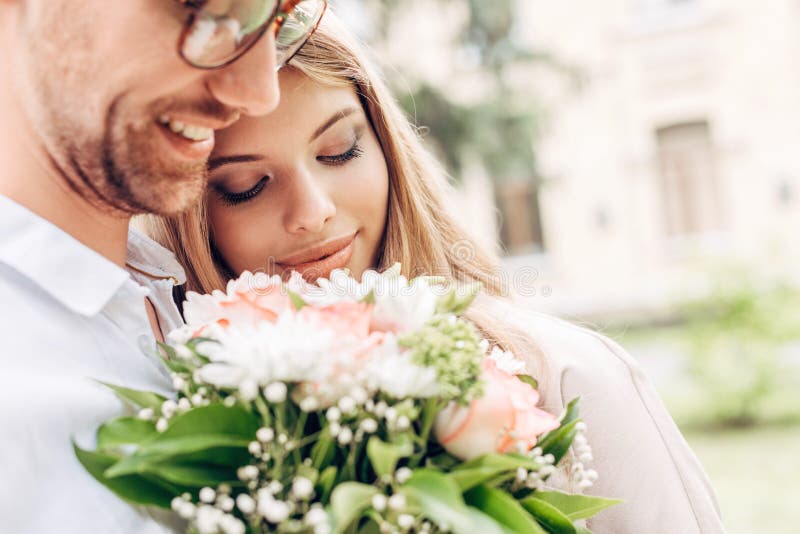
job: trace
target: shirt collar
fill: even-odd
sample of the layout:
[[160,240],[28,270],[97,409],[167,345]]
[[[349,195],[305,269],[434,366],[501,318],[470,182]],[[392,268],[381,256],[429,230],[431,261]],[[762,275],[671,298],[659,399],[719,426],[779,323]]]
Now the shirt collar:
[[132,227],[129,230],[126,264],[129,269],[155,279],[171,279],[175,285],[185,284],[186,278],[185,271],[178,262],[173,253],[150,238]]
[[53,224],[6,197],[0,195],[0,260],[32,281],[63,305],[78,314],[89,317],[98,314],[130,278],[126,271],[79,241]]

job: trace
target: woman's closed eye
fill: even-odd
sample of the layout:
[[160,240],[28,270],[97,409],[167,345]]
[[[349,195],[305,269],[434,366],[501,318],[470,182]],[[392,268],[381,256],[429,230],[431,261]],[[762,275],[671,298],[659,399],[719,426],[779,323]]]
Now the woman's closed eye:
[[323,164],[335,166],[344,164],[354,159],[359,157],[363,154],[363,150],[360,145],[358,139],[355,139],[348,150],[337,154],[327,155],[319,155],[316,159]]
[[215,186],[216,191],[224,204],[230,206],[238,205],[253,199],[258,196],[270,180],[270,176],[264,175],[252,188],[239,192],[232,192],[226,190],[220,186]]

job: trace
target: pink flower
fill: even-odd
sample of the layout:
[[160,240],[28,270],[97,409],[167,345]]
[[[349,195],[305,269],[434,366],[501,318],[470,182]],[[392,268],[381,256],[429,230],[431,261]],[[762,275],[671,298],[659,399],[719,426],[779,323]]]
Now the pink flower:
[[214,323],[226,328],[229,324],[254,324],[262,321],[275,322],[280,314],[293,308],[291,300],[283,288],[279,277],[260,277],[249,272],[245,272],[237,279],[229,282],[225,292],[215,291],[211,294],[202,295],[192,292],[188,294],[184,309],[187,324],[198,328],[196,335],[202,335],[207,325]]
[[469,460],[483,454],[495,452],[502,453],[517,451],[520,445],[525,452],[534,448],[539,436],[560,426],[555,416],[536,407],[540,397],[535,389],[512,374],[500,370],[494,360],[488,357],[483,362],[484,395],[465,407],[453,403],[438,415],[435,422],[434,430],[438,440],[449,453],[463,460]]
[[369,336],[374,307],[370,304],[359,302],[343,301],[323,306],[308,306],[301,309],[300,315],[313,321],[321,327],[329,329],[342,336],[353,336],[360,339],[366,338]]

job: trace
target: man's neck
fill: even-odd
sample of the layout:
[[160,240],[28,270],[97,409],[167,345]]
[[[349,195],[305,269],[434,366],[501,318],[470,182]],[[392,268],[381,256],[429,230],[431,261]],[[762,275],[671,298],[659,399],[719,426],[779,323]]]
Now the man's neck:
[[53,164],[40,143],[35,142],[33,132],[20,115],[19,107],[9,109],[7,98],[0,98],[0,112],[4,118],[4,123],[0,129],[0,194],[4,195],[57,226],[85,245],[120,266],[125,265],[129,216],[107,213],[86,200],[70,187],[65,178]]

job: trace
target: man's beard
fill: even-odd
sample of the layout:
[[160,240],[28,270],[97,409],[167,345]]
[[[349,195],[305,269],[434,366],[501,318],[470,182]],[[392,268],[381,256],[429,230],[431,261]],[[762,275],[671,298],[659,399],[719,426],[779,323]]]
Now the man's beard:
[[120,98],[116,98],[106,113],[102,134],[93,140],[83,136],[60,136],[58,149],[66,149],[66,168],[62,170],[70,186],[98,208],[129,215],[148,213],[159,215],[173,215],[185,210],[197,202],[204,192],[207,180],[206,162],[187,162],[165,161],[158,156],[162,150],[157,145],[159,133],[155,122],[140,124],[127,123],[119,111]]

